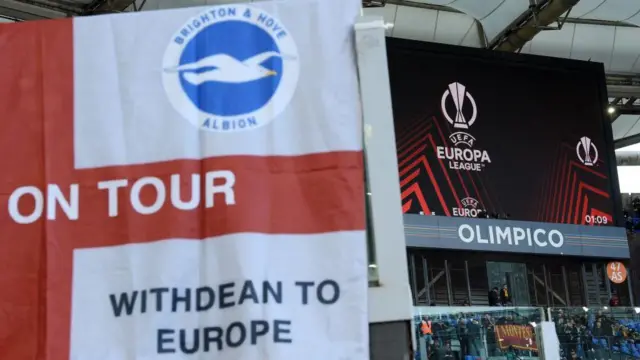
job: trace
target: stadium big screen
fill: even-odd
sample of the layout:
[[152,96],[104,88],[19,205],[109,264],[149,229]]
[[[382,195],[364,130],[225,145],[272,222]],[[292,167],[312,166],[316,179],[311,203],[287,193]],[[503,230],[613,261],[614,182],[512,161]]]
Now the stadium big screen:
[[620,204],[611,131],[605,111],[606,97],[602,64],[560,59],[520,55],[388,38],[388,55],[404,213],[475,217],[480,210],[517,220],[586,225],[618,225]]

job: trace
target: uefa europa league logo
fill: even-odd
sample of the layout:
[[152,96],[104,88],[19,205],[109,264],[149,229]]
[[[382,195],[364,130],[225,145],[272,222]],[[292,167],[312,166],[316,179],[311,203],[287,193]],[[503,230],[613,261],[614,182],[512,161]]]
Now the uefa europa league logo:
[[[455,82],[448,85],[448,89],[444,93],[441,100],[441,108],[444,115],[448,122],[458,129],[468,129],[475,122],[477,115],[477,108],[476,103],[472,95],[466,91],[466,86],[457,82]],[[446,106],[446,102],[449,97],[452,98],[456,111],[454,116],[452,117]],[[466,119],[463,110],[467,102],[471,108],[472,112],[470,119]]]
[[599,154],[597,148],[593,143],[591,139],[585,136],[581,138],[576,147],[576,152],[580,162],[587,166],[593,166],[597,163]]

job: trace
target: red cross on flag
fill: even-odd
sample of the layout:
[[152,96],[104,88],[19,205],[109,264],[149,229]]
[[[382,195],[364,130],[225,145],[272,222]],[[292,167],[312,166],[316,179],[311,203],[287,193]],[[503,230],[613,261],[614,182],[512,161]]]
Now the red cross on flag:
[[290,0],[0,25],[0,142],[1,194],[0,221],[0,358],[9,360],[252,359],[368,359],[366,256],[361,122],[352,29],[360,8],[359,0]]

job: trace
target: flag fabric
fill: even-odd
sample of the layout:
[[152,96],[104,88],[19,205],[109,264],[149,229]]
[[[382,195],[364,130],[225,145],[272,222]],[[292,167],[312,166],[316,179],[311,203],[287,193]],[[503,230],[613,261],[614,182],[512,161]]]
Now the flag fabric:
[[367,284],[362,136],[352,28],[360,8],[359,0],[285,1],[227,5],[0,25],[0,166],[4,173],[0,182],[2,237],[0,243],[0,358],[13,360],[244,359],[368,359]]
[[498,341],[499,348],[502,350],[506,350],[512,347],[516,349],[538,351],[534,329],[531,325],[495,325],[495,334]]

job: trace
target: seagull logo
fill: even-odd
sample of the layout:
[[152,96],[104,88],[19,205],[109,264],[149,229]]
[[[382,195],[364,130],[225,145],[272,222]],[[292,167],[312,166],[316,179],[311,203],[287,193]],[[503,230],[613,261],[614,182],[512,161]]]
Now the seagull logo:
[[212,7],[186,21],[184,26],[176,31],[168,46],[163,59],[162,74],[163,84],[169,100],[179,114],[200,129],[215,132],[231,132],[257,129],[279,117],[288,106],[294,95],[299,75],[299,59],[297,49],[292,35],[281,20],[256,7],[241,5],[226,5]]
[[195,62],[182,65],[167,70],[167,71],[182,72],[185,80],[196,86],[208,81],[232,83],[243,83],[261,79],[265,77],[278,75],[276,71],[268,69],[260,64],[273,57],[279,57],[289,60],[295,59],[290,56],[285,56],[273,51],[269,51],[251,57],[242,61],[226,54],[218,54],[206,57]]

